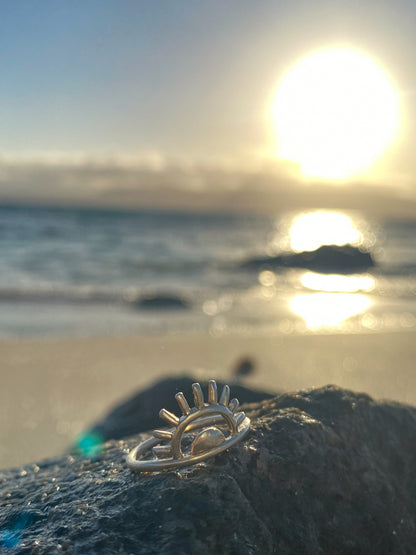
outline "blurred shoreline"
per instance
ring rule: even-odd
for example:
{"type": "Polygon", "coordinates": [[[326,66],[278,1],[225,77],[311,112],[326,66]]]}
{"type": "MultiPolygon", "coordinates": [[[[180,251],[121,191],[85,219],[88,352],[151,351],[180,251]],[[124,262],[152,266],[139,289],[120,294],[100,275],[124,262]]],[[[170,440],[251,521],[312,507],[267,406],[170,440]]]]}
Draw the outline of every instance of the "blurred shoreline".
{"type": "Polygon", "coordinates": [[[0,363],[2,370],[2,387],[0,391],[0,467],[4,468],[36,461],[64,452],[82,431],[105,415],[112,407],[162,377],[186,374],[196,378],[221,378],[234,382],[233,369],[237,360],[244,356],[250,357],[255,363],[254,371],[244,381],[245,385],[277,392],[323,386],[330,383],[357,391],[365,392],[374,397],[416,404],[416,375],[414,371],[416,356],[416,331],[404,331],[395,333],[287,335],[231,334],[217,337],[201,333],[178,333],[145,336],[135,335],[109,337],[21,339],[0,341],[0,363]]]}
{"type": "Polygon", "coordinates": [[[319,332],[358,333],[416,329],[416,221],[372,221],[359,214],[323,210],[285,214],[273,219],[256,215],[143,211],[132,212],[1,206],[0,211],[0,338],[27,337],[73,337],[101,335],[153,334],[195,331],[217,335],[232,333],[305,334],[319,332]]]}

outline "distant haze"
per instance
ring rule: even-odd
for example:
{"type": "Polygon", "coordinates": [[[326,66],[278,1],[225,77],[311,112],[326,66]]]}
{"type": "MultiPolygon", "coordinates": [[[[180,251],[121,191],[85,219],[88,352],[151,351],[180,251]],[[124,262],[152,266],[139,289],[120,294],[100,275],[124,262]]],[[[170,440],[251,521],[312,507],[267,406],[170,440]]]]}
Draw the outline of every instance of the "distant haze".
{"type": "Polygon", "coordinates": [[[316,208],[338,208],[360,210],[370,214],[384,216],[413,217],[416,213],[416,200],[411,186],[367,183],[353,183],[336,185],[321,183],[303,183],[294,176],[290,166],[265,164],[256,168],[238,168],[227,165],[207,165],[150,159],[135,162],[112,158],[44,161],[3,159],[1,164],[0,185],[0,203],[69,205],[126,208],[147,208],[234,211],[253,211],[274,214],[289,210],[316,208]]]}

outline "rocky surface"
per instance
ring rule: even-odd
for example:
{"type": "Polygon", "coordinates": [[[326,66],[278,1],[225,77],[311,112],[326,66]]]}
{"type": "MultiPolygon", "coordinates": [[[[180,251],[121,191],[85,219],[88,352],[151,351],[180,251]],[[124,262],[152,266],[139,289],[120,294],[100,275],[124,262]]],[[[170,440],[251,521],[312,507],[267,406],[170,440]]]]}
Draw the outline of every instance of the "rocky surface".
{"type": "Polygon", "coordinates": [[[248,406],[246,412],[252,419],[252,430],[245,441],[203,464],[180,471],[143,475],[131,473],[124,463],[126,452],[147,435],[108,442],[94,458],[68,456],[0,473],[1,516],[0,537],[2,553],[25,554],[77,553],[125,554],[245,553],[413,554],[416,542],[416,409],[389,402],[375,402],[370,397],[329,386],[324,388],[283,395],[248,406]]]}
{"type": "Polygon", "coordinates": [[[370,268],[374,267],[374,260],[369,252],[363,252],[359,249],[350,245],[339,246],[333,245],[324,245],[312,252],[289,253],[280,255],[273,257],[267,257],[255,258],[247,261],[242,265],[246,269],[258,271],[265,269],[277,270],[281,268],[302,268],[322,273],[330,273],[349,274],[366,271],[370,268]]]}

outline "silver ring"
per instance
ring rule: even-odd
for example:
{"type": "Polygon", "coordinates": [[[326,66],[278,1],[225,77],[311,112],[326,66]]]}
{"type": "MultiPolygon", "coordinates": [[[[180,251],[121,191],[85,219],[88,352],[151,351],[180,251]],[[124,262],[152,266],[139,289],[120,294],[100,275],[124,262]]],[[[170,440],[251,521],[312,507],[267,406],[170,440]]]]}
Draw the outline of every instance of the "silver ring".
{"type": "Polygon", "coordinates": [[[161,409],[159,416],[171,425],[171,428],[154,430],[153,437],[136,446],[127,456],[126,461],[130,469],[139,472],[152,472],[183,467],[195,464],[214,456],[238,443],[248,432],[250,428],[250,419],[242,412],[237,412],[239,405],[237,398],[230,401],[230,389],[228,385],[224,385],[219,399],[215,380],[210,380],[208,386],[208,402],[205,402],[202,390],[199,383],[192,384],[195,406],[191,409],[183,393],[177,393],[175,397],[183,415],[179,417],[165,409],[161,409]],[[151,449],[154,457],[144,459],[151,449]]]}

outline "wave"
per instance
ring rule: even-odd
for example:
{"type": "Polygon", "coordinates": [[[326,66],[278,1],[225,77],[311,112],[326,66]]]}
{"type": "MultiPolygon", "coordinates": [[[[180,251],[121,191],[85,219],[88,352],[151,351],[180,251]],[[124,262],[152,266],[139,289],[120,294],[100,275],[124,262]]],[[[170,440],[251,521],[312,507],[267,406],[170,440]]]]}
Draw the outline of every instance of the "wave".
{"type": "Polygon", "coordinates": [[[83,287],[69,286],[56,288],[52,287],[24,288],[0,287],[0,302],[46,304],[80,304],[84,305],[101,304],[122,304],[137,308],[148,310],[179,309],[188,309],[192,304],[191,299],[175,292],[170,292],[165,290],[155,291],[140,291],[130,288],[118,291],[102,287],[83,287]]]}
{"type": "Polygon", "coordinates": [[[383,265],[381,268],[381,272],[384,276],[395,277],[403,277],[416,276],[416,264],[408,263],[410,264],[397,264],[383,265]]]}
{"type": "Polygon", "coordinates": [[[99,288],[95,289],[83,287],[73,287],[69,286],[63,287],[53,287],[35,287],[31,288],[25,287],[21,288],[15,287],[0,287],[0,302],[44,302],[87,303],[104,303],[106,302],[117,303],[124,299],[122,293],[99,288]]]}

